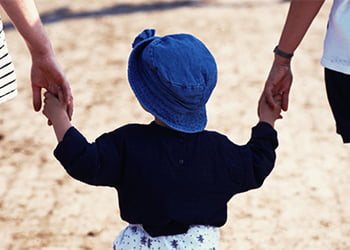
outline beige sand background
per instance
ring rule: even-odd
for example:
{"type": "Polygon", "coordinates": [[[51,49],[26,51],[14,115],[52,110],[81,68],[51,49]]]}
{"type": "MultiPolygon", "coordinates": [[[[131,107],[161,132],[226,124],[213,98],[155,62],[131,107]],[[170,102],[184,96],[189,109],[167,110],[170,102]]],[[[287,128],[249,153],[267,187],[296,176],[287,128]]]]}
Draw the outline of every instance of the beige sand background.
{"type": "MultiPolygon", "coordinates": [[[[133,38],[145,28],[156,28],[159,35],[184,32],[194,34],[206,43],[216,57],[219,69],[219,83],[208,105],[209,122],[207,127],[226,134],[238,144],[244,144],[249,139],[251,127],[257,122],[256,105],[273,58],[272,49],[277,42],[289,3],[276,0],[220,0],[213,2],[160,1],[142,0],[125,1],[103,0],[96,1],[74,0],[36,0],[37,4],[59,60],[70,82],[75,99],[75,109],[73,122],[91,141],[105,131],[109,131],[128,122],[149,122],[152,118],[140,108],[128,85],[126,75],[126,65],[133,38]]],[[[238,195],[229,202],[229,218],[226,225],[221,228],[221,249],[244,250],[279,250],[286,249],[319,250],[350,249],[350,191],[349,146],[342,144],[340,137],[335,134],[334,122],[327,103],[323,81],[323,71],[319,63],[328,13],[332,1],[327,1],[296,54],[294,61],[294,83],[291,94],[290,109],[276,126],[279,133],[280,145],[275,169],[262,188],[238,195]]],[[[126,224],[119,219],[116,193],[114,189],[86,185],[70,178],[51,155],[56,143],[52,128],[47,126],[45,118],[32,110],[29,76],[30,58],[22,40],[14,29],[6,29],[7,40],[17,69],[19,89],[19,97],[0,106],[0,249],[40,249],[47,250],[70,249],[110,249],[113,239],[126,224]]]]}

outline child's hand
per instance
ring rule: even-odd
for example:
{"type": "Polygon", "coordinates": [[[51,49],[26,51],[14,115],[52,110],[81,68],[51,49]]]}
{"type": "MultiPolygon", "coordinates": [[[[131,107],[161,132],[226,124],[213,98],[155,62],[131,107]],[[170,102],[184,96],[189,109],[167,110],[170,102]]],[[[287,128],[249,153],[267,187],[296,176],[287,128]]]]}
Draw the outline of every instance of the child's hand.
{"type": "MultiPolygon", "coordinates": [[[[44,95],[44,103],[43,114],[47,117],[49,121],[49,125],[51,125],[52,123],[56,136],[57,140],[60,142],[63,138],[68,129],[71,127],[70,118],[68,115],[67,110],[67,105],[61,102],[60,102],[59,98],[48,92],[47,91],[44,95]]],[[[59,95],[61,94],[63,93],[59,93],[59,95]]]]}
{"type": "Polygon", "coordinates": [[[282,101],[282,97],[281,95],[277,95],[273,96],[274,101],[277,105],[277,107],[273,108],[269,105],[268,104],[265,95],[262,95],[259,101],[258,111],[258,115],[261,121],[269,123],[272,126],[274,126],[274,122],[278,119],[282,119],[281,110],[282,101]]]}
{"type": "Polygon", "coordinates": [[[45,92],[44,97],[44,103],[43,114],[47,117],[49,121],[49,125],[51,125],[51,123],[55,124],[56,123],[63,119],[69,119],[69,118],[66,111],[67,109],[66,105],[60,102],[58,98],[49,92],[45,92]]]}

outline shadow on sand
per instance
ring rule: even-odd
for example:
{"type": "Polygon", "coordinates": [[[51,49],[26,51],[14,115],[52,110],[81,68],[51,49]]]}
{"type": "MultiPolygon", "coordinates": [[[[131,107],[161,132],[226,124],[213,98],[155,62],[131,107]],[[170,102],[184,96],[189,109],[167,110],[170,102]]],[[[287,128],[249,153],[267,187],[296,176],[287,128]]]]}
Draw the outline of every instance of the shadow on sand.
{"type": "MultiPolygon", "coordinates": [[[[45,24],[48,24],[63,21],[63,20],[76,19],[95,17],[110,15],[122,15],[135,13],[139,12],[160,11],[164,11],[184,7],[192,7],[199,4],[199,1],[189,0],[183,1],[163,2],[159,2],[147,3],[138,5],[130,4],[118,4],[100,9],[77,13],[73,12],[67,7],[60,8],[52,11],[40,14],[42,22],[45,24]]],[[[4,30],[13,29],[14,27],[9,21],[3,24],[4,30]]]]}
{"type": "MultiPolygon", "coordinates": [[[[170,2],[155,2],[147,3],[136,5],[137,4],[124,3],[118,4],[111,6],[102,8],[98,10],[93,10],[82,12],[77,13],[71,11],[69,7],[64,7],[56,9],[52,11],[40,14],[42,22],[45,24],[53,23],[71,19],[77,19],[95,17],[110,15],[120,15],[131,14],[139,12],[162,11],[172,10],[173,9],[187,7],[199,7],[210,6],[218,8],[248,8],[253,6],[256,7],[260,7],[273,4],[285,2],[290,0],[273,0],[266,2],[262,2],[258,0],[243,0],[239,2],[225,3],[220,3],[213,0],[177,0],[170,2]]],[[[4,31],[5,30],[15,29],[11,22],[7,22],[3,24],[4,31]]]]}

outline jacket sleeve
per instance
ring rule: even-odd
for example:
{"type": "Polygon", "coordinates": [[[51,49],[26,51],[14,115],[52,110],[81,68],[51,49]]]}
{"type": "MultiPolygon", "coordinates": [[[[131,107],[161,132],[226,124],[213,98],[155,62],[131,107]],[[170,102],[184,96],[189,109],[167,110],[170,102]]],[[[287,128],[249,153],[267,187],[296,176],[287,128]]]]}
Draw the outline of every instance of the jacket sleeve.
{"type": "Polygon", "coordinates": [[[93,143],[89,143],[79,131],[73,127],[71,127],[64,136],[63,140],[59,143],[54,151],[55,156],[65,169],[69,175],[78,180],[91,185],[116,187],[118,182],[118,178],[120,175],[120,154],[116,148],[112,134],[104,134],[98,138],[93,143]]]}
{"type": "Polygon", "coordinates": [[[251,138],[248,143],[240,148],[240,153],[243,160],[243,169],[242,192],[247,191],[251,189],[258,188],[262,185],[265,179],[271,172],[274,166],[276,158],[275,150],[278,146],[277,133],[270,124],[263,122],[259,122],[256,126],[252,128],[251,138]]]}

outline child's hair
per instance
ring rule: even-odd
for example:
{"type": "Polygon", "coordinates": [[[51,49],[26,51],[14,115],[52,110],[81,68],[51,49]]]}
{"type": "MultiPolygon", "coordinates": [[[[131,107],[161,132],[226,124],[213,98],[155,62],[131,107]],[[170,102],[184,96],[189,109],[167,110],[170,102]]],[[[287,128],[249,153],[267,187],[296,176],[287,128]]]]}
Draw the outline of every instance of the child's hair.
{"type": "Polygon", "coordinates": [[[149,112],[163,122],[169,127],[182,132],[192,133],[201,131],[205,128],[207,121],[206,110],[205,106],[217,82],[217,69],[215,59],[207,48],[203,43],[193,36],[188,34],[174,34],[161,37],[155,36],[155,30],[151,29],[146,29],[135,38],[132,51],[129,58],[128,69],[128,74],[129,82],[140,104],[149,112]]]}

